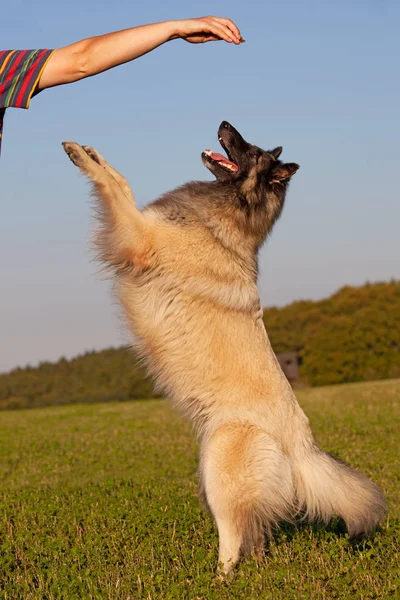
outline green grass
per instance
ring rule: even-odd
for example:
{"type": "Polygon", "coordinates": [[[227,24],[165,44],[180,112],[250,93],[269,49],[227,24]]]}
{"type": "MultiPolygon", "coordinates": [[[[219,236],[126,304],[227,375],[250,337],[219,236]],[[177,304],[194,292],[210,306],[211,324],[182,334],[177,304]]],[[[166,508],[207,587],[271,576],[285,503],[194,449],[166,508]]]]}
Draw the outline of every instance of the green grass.
{"type": "Polygon", "coordinates": [[[371,540],[358,546],[351,545],[338,526],[327,530],[321,526],[286,527],[267,548],[263,561],[245,557],[228,582],[219,581],[215,574],[218,544],[216,530],[209,516],[201,510],[197,497],[196,464],[196,444],[189,427],[162,401],[85,405],[2,412],[0,422],[0,596],[1,600],[100,599],[130,600],[171,599],[209,600],[240,599],[371,599],[400,598],[400,465],[399,460],[400,380],[299,391],[299,399],[308,414],[319,444],[361,470],[382,486],[389,501],[389,517],[381,531],[371,540]]]}

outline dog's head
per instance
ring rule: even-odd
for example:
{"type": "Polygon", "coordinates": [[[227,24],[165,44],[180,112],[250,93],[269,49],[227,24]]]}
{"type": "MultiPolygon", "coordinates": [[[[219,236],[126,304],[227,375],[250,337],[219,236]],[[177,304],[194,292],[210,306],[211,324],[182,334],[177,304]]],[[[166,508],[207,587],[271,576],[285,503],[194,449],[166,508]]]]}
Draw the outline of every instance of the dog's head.
{"type": "Polygon", "coordinates": [[[278,159],[282,151],[282,146],[269,151],[265,151],[245,141],[238,131],[227,122],[223,120],[218,131],[218,139],[227,156],[207,150],[202,153],[202,159],[204,164],[214,175],[218,181],[225,182],[235,185],[239,195],[251,205],[258,203],[264,203],[267,199],[268,191],[284,196],[287,184],[299,167],[296,163],[283,163],[278,159]]]}
{"type": "Polygon", "coordinates": [[[202,159],[206,167],[214,174],[220,187],[220,194],[213,195],[213,199],[221,197],[226,206],[230,207],[229,214],[233,215],[236,224],[243,233],[256,247],[260,246],[271,231],[274,224],[281,214],[289,181],[300,166],[294,163],[284,163],[279,160],[282,148],[278,147],[270,151],[266,151],[245,141],[236,129],[225,121],[219,126],[218,137],[221,145],[226,153],[227,157],[207,150],[202,153],[202,159]]]}

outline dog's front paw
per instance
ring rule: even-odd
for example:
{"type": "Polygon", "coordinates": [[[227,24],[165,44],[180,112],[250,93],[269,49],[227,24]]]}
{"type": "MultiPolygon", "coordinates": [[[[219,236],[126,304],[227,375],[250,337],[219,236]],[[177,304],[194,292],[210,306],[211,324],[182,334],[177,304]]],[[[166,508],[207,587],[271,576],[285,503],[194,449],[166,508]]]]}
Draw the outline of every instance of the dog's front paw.
{"type": "Polygon", "coordinates": [[[68,156],[75,166],[82,169],[85,163],[85,158],[87,161],[87,154],[83,149],[78,143],[74,142],[67,141],[62,143],[64,150],[68,156]]]}
{"type": "Polygon", "coordinates": [[[104,160],[100,154],[93,148],[85,145],[86,146],[82,146],[83,149],[90,158],[95,162],[101,166],[103,166],[104,160]]]}

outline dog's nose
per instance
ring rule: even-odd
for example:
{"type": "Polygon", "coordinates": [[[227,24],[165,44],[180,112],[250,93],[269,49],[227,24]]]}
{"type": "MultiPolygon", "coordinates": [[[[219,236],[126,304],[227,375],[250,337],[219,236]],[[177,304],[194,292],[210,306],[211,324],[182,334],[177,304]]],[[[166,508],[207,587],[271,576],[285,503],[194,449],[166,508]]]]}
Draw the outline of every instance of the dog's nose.
{"type": "Polygon", "coordinates": [[[232,126],[226,121],[223,121],[221,124],[221,128],[224,128],[228,129],[232,126]]]}

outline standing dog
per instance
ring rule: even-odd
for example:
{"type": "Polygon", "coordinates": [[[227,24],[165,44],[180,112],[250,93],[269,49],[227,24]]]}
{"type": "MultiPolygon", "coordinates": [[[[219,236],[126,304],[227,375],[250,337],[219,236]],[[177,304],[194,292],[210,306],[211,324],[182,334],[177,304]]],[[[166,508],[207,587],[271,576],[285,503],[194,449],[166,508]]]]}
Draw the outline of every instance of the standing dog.
{"type": "Polygon", "coordinates": [[[206,150],[201,159],[217,179],[212,182],[191,182],[165,195],[139,212],[129,185],[94,149],[66,141],[63,146],[70,159],[93,182],[100,226],[95,238],[100,258],[115,276],[118,295],[137,347],[157,385],[194,424],[200,441],[200,477],[203,496],[216,521],[219,533],[219,561],[225,573],[238,561],[240,551],[262,550],[265,536],[282,520],[289,520],[301,511],[310,519],[322,519],[326,524],[336,514],[345,520],[350,536],[368,535],[385,516],[385,503],[379,488],[362,475],[319,448],[314,441],[309,424],[276,360],[264,327],[257,285],[257,253],[282,211],[289,180],[298,168],[297,164],[280,162],[281,147],[268,152],[247,143],[229,123],[223,122],[218,130],[219,140],[228,157],[206,150]]]}

